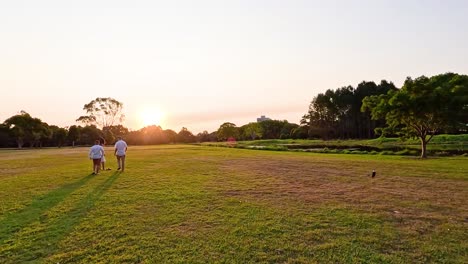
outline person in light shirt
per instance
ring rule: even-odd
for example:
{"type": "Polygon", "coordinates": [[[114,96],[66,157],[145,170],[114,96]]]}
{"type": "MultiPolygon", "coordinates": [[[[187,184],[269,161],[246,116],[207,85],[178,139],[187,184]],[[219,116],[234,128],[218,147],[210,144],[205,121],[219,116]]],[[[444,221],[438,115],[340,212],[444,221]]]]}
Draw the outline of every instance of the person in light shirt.
{"type": "MultiPolygon", "coordinates": [[[[101,161],[102,168],[103,172],[105,170],[111,170],[111,168],[107,168],[105,167],[106,161],[105,154],[103,154],[101,161]]],[[[100,144],[104,149],[105,144],[105,140],[103,138],[102,141],[101,140],[100,144]]]]}
{"type": "Polygon", "coordinates": [[[123,173],[125,169],[125,158],[127,149],[127,145],[125,141],[120,137],[118,137],[118,141],[115,144],[115,149],[114,154],[117,158],[118,168],[117,170],[121,170],[123,173]]]}
{"type": "Polygon", "coordinates": [[[93,163],[93,173],[91,174],[95,175],[99,174],[100,169],[101,165],[101,160],[104,155],[104,149],[100,144],[100,140],[96,140],[95,143],[96,144],[92,146],[89,153],[89,158],[92,159],[93,163]]]}

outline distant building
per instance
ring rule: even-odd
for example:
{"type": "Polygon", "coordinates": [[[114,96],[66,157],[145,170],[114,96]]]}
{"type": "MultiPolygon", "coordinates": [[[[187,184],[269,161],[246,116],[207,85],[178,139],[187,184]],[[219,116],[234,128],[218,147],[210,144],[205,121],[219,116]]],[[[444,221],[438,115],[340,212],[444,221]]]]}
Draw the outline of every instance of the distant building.
{"type": "Polygon", "coordinates": [[[262,117],[257,118],[257,122],[268,121],[266,120],[271,120],[271,118],[269,118],[264,115],[260,116],[262,117]]]}

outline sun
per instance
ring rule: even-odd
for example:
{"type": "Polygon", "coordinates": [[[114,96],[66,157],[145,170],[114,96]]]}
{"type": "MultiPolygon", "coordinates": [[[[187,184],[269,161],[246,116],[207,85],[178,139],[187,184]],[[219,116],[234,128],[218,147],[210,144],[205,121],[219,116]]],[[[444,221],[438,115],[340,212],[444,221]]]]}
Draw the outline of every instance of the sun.
{"type": "Polygon", "coordinates": [[[140,114],[141,123],[145,126],[156,125],[160,125],[163,121],[164,117],[164,113],[159,109],[155,108],[147,108],[143,110],[142,110],[140,114]]]}

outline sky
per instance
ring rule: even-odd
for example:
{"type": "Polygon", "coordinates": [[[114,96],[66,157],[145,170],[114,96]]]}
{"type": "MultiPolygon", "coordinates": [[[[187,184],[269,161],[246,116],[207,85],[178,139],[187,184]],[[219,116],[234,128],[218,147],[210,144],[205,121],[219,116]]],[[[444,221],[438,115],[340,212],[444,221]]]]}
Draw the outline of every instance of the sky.
{"type": "Polygon", "coordinates": [[[224,122],[232,122],[239,126],[255,121],[261,115],[297,123],[306,112],[311,101],[318,93],[348,85],[355,86],[363,80],[379,82],[386,78],[400,88],[407,77],[429,76],[447,72],[468,74],[468,1],[444,0],[341,0],[320,1],[308,0],[234,0],[230,1],[212,0],[183,1],[127,0],[40,0],[0,0],[0,122],[23,110],[51,125],[68,126],[76,124],[75,120],[86,113],[81,108],[96,97],[112,97],[123,103],[126,119],[123,124],[133,130],[140,129],[151,121],[176,131],[186,127],[193,132],[214,131],[224,122]],[[157,116],[163,113],[162,120],[145,120],[149,112],[157,116]]]}

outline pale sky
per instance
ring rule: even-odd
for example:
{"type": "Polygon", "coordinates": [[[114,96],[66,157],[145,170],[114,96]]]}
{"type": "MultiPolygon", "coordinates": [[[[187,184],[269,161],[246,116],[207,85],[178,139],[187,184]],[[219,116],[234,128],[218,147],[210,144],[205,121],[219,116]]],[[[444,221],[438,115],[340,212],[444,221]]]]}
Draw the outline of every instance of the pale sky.
{"type": "Polygon", "coordinates": [[[254,121],[261,115],[297,123],[306,111],[312,98],[320,92],[348,85],[355,86],[363,80],[379,82],[382,78],[393,81],[399,88],[407,76],[432,75],[449,71],[468,74],[468,1],[443,0],[333,1],[280,0],[211,1],[101,0],[29,0],[0,0],[0,122],[22,110],[52,125],[67,126],[75,124],[75,119],[84,114],[82,106],[97,97],[112,97],[124,103],[124,111],[127,117],[124,125],[135,130],[142,127],[141,112],[146,108],[160,109],[165,115],[161,126],[179,131],[183,125],[195,133],[205,130],[214,131],[225,121],[241,125],[254,121]]]}

